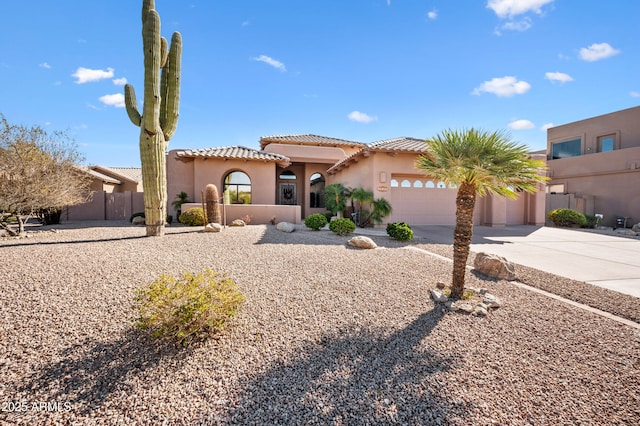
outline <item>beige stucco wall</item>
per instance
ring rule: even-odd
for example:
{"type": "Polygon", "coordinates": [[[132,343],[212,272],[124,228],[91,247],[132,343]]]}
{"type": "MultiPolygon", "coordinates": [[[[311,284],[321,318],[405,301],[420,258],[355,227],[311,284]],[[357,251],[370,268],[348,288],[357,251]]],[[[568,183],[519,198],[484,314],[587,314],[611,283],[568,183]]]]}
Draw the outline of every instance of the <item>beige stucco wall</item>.
{"type": "MultiPolygon", "coordinates": [[[[604,215],[603,225],[613,226],[617,216],[632,218],[629,223],[640,222],[640,176],[640,107],[636,107],[555,127],[549,129],[547,135],[547,154],[550,158],[553,143],[580,137],[582,141],[582,155],[574,157],[548,160],[550,180],[548,186],[563,185],[565,194],[570,194],[579,201],[569,204],[587,214],[599,213],[604,215]],[[614,151],[606,152],[597,152],[598,136],[613,134],[617,137],[614,151]]],[[[550,211],[556,205],[549,202],[546,211],[550,211]]]]}
{"type": "MultiPolygon", "coordinates": [[[[248,215],[250,218],[250,224],[270,224],[273,218],[276,223],[282,222],[286,222],[298,224],[301,223],[301,211],[300,206],[274,205],[244,204],[233,204],[229,205],[221,205],[221,214],[223,222],[227,224],[231,223],[234,219],[241,219],[248,215]]],[[[187,203],[183,205],[183,211],[193,207],[201,207],[201,203],[187,203]]]]}

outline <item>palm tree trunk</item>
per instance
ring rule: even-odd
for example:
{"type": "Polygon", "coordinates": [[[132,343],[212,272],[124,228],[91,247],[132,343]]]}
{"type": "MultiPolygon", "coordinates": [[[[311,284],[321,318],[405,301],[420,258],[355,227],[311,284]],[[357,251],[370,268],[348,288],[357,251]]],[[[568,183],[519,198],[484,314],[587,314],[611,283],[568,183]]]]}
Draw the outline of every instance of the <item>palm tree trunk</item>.
{"type": "Polygon", "coordinates": [[[456,199],[456,224],[454,234],[453,273],[451,291],[451,297],[459,299],[463,294],[465,281],[466,265],[473,233],[473,214],[476,198],[476,191],[475,186],[464,183],[459,187],[456,199]]]}

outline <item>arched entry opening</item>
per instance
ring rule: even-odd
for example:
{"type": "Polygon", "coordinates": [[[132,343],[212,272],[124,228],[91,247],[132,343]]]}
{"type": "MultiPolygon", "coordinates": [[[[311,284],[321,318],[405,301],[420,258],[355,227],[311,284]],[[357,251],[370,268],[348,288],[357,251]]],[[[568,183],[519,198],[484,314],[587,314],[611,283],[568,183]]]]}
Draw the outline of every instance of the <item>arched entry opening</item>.
{"type": "Polygon", "coordinates": [[[324,176],[320,173],[313,173],[310,178],[310,208],[325,208],[324,199],[324,194],[325,180],[324,176]]]}

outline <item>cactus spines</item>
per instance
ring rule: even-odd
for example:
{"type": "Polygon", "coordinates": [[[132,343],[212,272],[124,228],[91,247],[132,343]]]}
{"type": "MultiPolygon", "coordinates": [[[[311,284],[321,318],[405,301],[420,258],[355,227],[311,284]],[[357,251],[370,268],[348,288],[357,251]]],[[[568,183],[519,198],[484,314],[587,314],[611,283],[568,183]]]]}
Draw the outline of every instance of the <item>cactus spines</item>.
{"type": "Polygon", "coordinates": [[[177,127],[180,90],[180,70],[182,47],[182,39],[180,33],[173,33],[170,48],[166,39],[160,35],[160,18],[155,9],[155,0],[143,0],[142,15],[142,31],[144,58],[144,101],[142,115],[139,111],[133,86],[126,84],[125,89],[125,100],[126,110],[130,120],[133,124],[140,127],[140,152],[144,193],[145,212],[147,236],[163,236],[167,201],[166,176],[166,160],[165,153],[167,146],[177,127]]]}
{"type": "Polygon", "coordinates": [[[221,224],[221,219],[219,203],[219,194],[216,185],[212,184],[208,184],[205,189],[206,210],[207,222],[221,224]]]}

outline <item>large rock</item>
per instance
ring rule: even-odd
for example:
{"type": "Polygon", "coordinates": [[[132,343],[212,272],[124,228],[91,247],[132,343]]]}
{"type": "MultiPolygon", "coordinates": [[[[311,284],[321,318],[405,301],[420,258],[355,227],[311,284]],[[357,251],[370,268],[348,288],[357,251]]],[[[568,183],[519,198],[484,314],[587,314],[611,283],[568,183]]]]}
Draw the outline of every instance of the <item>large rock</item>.
{"type": "Polygon", "coordinates": [[[137,226],[141,225],[145,225],[145,218],[140,216],[137,216],[133,218],[132,223],[133,225],[137,225],[137,226]]]}
{"type": "Polygon", "coordinates": [[[295,224],[287,222],[280,222],[276,225],[276,229],[283,232],[289,233],[294,232],[296,227],[295,224]]]}
{"type": "Polygon", "coordinates": [[[216,233],[221,231],[223,228],[224,227],[220,224],[216,223],[210,223],[206,225],[204,231],[207,232],[212,232],[216,233]]]}
{"type": "Polygon", "coordinates": [[[515,280],[515,270],[513,264],[502,257],[497,255],[482,252],[477,254],[475,258],[474,265],[475,270],[483,275],[493,278],[509,280],[515,280]]]}
{"type": "Polygon", "coordinates": [[[236,227],[242,227],[246,226],[246,223],[241,219],[236,219],[232,221],[229,226],[236,227]]]}
{"type": "Polygon", "coordinates": [[[377,246],[375,242],[370,238],[365,236],[356,236],[347,241],[348,245],[360,248],[367,249],[373,249],[377,248],[377,246]]]}
{"type": "Polygon", "coordinates": [[[631,229],[634,232],[639,233],[640,231],[640,223],[636,223],[638,224],[634,224],[631,229]]]}

